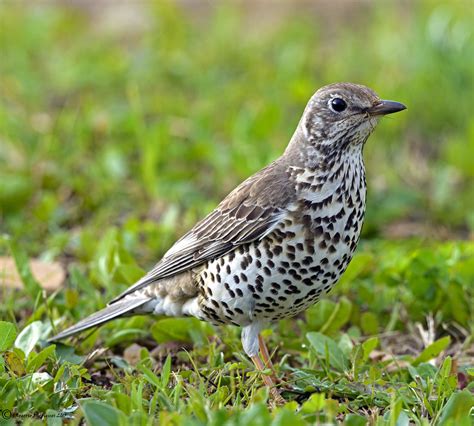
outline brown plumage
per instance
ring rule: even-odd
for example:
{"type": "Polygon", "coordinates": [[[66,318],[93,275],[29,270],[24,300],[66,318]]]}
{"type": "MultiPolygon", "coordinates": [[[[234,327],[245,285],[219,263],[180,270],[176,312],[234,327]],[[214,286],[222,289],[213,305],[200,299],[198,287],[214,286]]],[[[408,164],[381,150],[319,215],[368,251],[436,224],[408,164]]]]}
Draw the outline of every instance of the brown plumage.
{"type": "Polygon", "coordinates": [[[135,284],[110,302],[109,306],[52,338],[58,340],[123,315],[148,313],[174,316],[189,315],[218,324],[235,324],[243,327],[242,340],[244,349],[260,369],[264,367],[257,353],[260,349],[265,362],[269,364],[268,353],[259,335],[261,329],[272,321],[295,315],[314,303],[335,284],[350,262],[358,241],[365,211],[365,174],[362,156],[363,146],[381,116],[406,109],[403,104],[391,101],[383,101],[369,88],[349,83],[338,83],[321,88],[312,97],[284,154],[241,184],[222,201],[217,208],[175,243],[151,271],[135,284]]]}

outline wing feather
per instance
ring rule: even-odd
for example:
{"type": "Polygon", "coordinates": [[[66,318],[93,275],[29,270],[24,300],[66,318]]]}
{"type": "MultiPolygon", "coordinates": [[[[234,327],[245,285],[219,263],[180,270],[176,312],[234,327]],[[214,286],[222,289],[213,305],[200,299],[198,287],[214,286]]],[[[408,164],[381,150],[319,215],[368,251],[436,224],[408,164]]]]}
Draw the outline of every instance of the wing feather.
{"type": "Polygon", "coordinates": [[[242,183],[223,200],[216,209],[196,225],[173,245],[158,263],[140,280],[111,302],[115,302],[127,295],[149,284],[199,266],[209,260],[226,254],[240,245],[263,238],[275,228],[286,216],[295,194],[288,182],[288,176],[283,165],[277,160],[242,183]]]}

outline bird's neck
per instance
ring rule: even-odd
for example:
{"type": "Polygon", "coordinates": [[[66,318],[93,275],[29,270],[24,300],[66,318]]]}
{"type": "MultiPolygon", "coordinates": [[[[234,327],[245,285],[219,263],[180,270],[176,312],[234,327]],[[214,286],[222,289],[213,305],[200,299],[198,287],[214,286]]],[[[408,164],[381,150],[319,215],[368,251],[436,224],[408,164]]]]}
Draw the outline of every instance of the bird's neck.
{"type": "Polygon", "coordinates": [[[357,175],[361,174],[365,179],[365,172],[363,160],[363,143],[352,144],[347,142],[342,149],[331,149],[330,144],[318,143],[314,141],[309,141],[299,125],[282,157],[288,165],[295,169],[304,169],[322,181],[337,181],[348,177],[348,175],[357,175]]]}

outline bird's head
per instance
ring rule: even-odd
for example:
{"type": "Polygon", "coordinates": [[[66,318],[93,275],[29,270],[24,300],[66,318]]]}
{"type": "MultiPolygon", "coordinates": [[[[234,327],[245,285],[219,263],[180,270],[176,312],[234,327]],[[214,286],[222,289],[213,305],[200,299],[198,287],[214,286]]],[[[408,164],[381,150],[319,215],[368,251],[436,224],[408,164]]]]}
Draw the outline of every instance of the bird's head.
{"type": "Polygon", "coordinates": [[[404,110],[405,106],[399,102],[383,100],[372,90],[364,86],[350,83],[335,83],[321,88],[312,96],[305,110],[300,123],[301,129],[310,145],[322,153],[327,155],[331,152],[340,151],[352,147],[362,147],[382,116],[404,110]]]}

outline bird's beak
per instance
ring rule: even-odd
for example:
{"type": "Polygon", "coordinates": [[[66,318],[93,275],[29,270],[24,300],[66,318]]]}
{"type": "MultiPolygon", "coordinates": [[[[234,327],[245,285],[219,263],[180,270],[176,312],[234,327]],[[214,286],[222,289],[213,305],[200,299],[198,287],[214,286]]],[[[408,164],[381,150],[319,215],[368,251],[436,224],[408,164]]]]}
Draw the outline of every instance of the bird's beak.
{"type": "Polygon", "coordinates": [[[383,100],[366,111],[372,116],[385,115],[395,113],[406,109],[406,106],[401,103],[394,101],[387,100],[383,100]]]}

